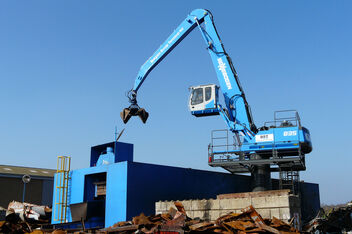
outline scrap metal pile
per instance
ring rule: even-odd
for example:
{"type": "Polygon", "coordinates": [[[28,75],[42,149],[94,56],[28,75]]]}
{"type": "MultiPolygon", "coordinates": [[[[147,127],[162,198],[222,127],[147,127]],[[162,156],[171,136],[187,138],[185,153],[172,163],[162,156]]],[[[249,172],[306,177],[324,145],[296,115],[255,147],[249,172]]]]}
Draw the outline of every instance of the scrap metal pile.
{"type": "Polygon", "coordinates": [[[321,209],[317,216],[307,224],[304,228],[307,232],[318,233],[339,233],[352,231],[352,204],[344,207],[334,208],[327,212],[321,209]]]}
{"type": "Polygon", "coordinates": [[[51,215],[52,210],[46,206],[40,206],[28,203],[24,203],[13,201],[9,203],[7,210],[3,210],[7,214],[0,220],[0,233],[22,233],[31,232],[42,224],[50,223],[51,215]]]}
{"type": "Polygon", "coordinates": [[[174,202],[177,209],[170,208],[169,212],[161,214],[149,216],[142,214],[133,218],[132,221],[124,222],[120,222],[108,228],[100,230],[105,233],[163,233],[167,232],[180,233],[196,233],[200,232],[209,233],[288,233],[299,233],[298,230],[286,223],[276,218],[270,219],[263,219],[252,206],[250,206],[242,210],[242,213],[230,213],[220,217],[215,221],[205,221],[198,219],[192,219],[187,216],[183,205],[179,202],[174,202]]]}

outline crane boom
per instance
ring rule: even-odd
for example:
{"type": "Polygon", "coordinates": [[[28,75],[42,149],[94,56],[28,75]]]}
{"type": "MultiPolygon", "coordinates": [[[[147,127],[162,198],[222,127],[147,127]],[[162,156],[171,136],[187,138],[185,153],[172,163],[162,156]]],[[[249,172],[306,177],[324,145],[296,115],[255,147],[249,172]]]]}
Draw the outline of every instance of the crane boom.
{"type": "Polygon", "coordinates": [[[154,53],[141,67],[139,71],[132,90],[130,92],[130,101],[133,105],[125,111],[129,113],[122,116],[128,121],[131,115],[137,115],[146,113],[144,109],[137,114],[138,108],[136,97],[138,91],[150,72],[194,29],[198,27],[205,41],[217,75],[224,98],[227,110],[226,112],[221,108],[221,113],[231,130],[236,133],[241,132],[244,137],[252,138],[257,130],[254,124],[250,109],[241,86],[236,72],[233,66],[231,59],[226,52],[215,27],[212,15],[209,11],[201,9],[196,9],[189,14],[186,18],[154,53]]]}

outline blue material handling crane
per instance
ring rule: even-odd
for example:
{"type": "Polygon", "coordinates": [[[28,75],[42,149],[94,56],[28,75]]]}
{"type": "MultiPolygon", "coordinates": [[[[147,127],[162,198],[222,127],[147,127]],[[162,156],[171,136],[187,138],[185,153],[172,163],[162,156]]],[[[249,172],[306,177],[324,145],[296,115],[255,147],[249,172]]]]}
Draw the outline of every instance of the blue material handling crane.
{"type": "Polygon", "coordinates": [[[228,129],[212,131],[211,143],[209,147],[209,166],[219,166],[233,173],[242,173],[251,172],[254,179],[254,191],[270,189],[270,172],[277,171],[298,171],[305,170],[305,154],[310,153],[312,149],[309,130],[302,126],[297,111],[279,111],[274,113],[274,121],[265,123],[263,127],[257,129],[252,117],[251,110],[230,57],[226,52],[215,27],[212,14],[208,10],[196,9],[190,13],[187,17],[145,63],[141,67],[135,81],[133,89],[128,92],[130,106],[121,112],[121,118],[125,124],[133,116],[139,116],[144,124],[148,118],[149,114],[137,105],[137,93],[150,72],[195,28],[199,29],[204,40],[213,63],[220,86],[213,84],[195,86],[190,88],[191,92],[189,102],[189,107],[191,114],[197,117],[220,115],[227,124],[228,129]],[[224,97],[224,106],[219,103],[219,87],[224,97]]]}

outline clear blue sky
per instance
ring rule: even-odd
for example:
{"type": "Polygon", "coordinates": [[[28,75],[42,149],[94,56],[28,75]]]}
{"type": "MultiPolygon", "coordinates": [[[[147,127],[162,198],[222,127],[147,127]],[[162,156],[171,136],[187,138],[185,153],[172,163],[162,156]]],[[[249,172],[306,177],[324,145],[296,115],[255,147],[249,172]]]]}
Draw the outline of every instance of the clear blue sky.
{"type": "MultiPolygon", "coordinates": [[[[352,2],[346,1],[147,1],[0,1],[0,8],[0,132],[1,164],[55,168],[57,155],[71,155],[73,168],[80,168],[89,166],[90,146],[113,141],[115,125],[120,129],[125,127],[119,117],[119,111],[128,105],[124,92],[132,88],[137,73],[140,67],[186,16],[194,8],[205,8],[212,11],[221,38],[237,69],[257,126],[272,119],[274,110],[296,109],[300,112],[303,124],[310,129],[314,148],[312,153],[307,156],[307,171],[300,174],[303,180],[320,184],[321,201],[325,203],[345,202],[352,199],[351,175],[352,155],[349,149],[352,126],[351,116],[352,36],[352,2]]],[[[207,148],[211,130],[225,128],[225,124],[220,117],[195,118],[187,110],[188,86],[218,82],[204,43],[199,32],[195,30],[152,72],[139,92],[139,103],[151,113],[146,126],[137,118],[130,121],[121,140],[135,144],[135,161],[200,169],[215,170],[207,166],[207,148]]]]}

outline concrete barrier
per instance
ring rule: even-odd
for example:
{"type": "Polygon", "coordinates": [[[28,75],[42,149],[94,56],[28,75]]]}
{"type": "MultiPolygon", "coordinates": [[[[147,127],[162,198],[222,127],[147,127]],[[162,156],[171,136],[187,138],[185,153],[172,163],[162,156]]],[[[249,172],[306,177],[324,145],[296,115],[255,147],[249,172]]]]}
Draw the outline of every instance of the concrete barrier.
{"type": "MultiPolygon", "coordinates": [[[[252,205],[263,218],[271,218],[275,217],[287,221],[293,217],[295,213],[301,218],[301,213],[300,200],[298,196],[290,194],[290,190],[274,190],[272,191],[240,193],[218,195],[216,199],[186,200],[178,201],[183,204],[188,216],[192,218],[200,218],[206,220],[215,220],[222,215],[232,212],[241,213],[241,209],[252,205]]],[[[167,212],[172,207],[174,207],[174,201],[160,201],[155,203],[156,214],[167,212]]]]}

